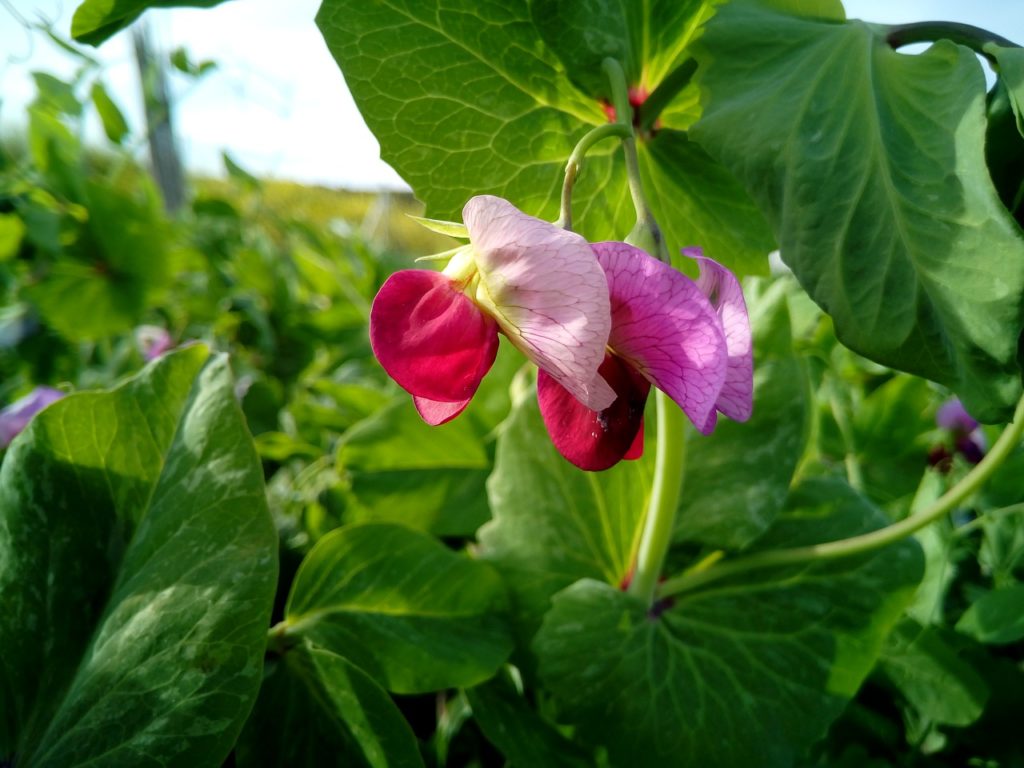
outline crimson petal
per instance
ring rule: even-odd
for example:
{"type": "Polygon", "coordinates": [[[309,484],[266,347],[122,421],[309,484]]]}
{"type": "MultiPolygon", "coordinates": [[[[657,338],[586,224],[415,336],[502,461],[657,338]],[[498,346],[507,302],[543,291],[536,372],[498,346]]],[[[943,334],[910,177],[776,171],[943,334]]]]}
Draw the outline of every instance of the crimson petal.
{"type": "Polygon", "coordinates": [[[638,458],[642,448],[642,427],[644,408],[651,384],[626,361],[607,352],[598,372],[615,392],[617,397],[609,407],[599,411],[590,410],[541,368],[538,377],[538,398],[542,417],[554,445],[561,455],[581,469],[592,471],[608,469],[623,458],[638,458]]]}
{"type": "Polygon", "coordinates": [[[389,277],[374,299],[370,315],[370,338],[374,354],[390,376],[411,395],[442,403],[463,403],[471,398],[494,361],[498,347],[497,324],[485,314],[443,274],[426,270],[403,270],[389,277]]]}

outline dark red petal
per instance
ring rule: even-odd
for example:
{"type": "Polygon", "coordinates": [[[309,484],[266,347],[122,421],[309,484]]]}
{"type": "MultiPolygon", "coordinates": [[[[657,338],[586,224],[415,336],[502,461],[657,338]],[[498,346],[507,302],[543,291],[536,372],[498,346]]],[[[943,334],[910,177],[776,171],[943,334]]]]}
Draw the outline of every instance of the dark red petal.
{"type": "Polygon", "coordinates": [[[582,404],[542,369],[538,376],[538,398],[543,419],[555,447],[567,460],[583,470],[597,471],[609,468],[633,451],[639,438],[642,451],[642,424],[644,408],[650,388],[649,382],[625,361],[607,353],[598,372],[618,395],[612,405],[601,411],[592,411],[582,404]]]}
{"type": "Polygon", "coordinates": [[[448,422],[460,414],[469,404],[470,399],[457,402],[445,402],[435,401],[420,397],[414,395],[413,400],[416,409],[423,421],[432,426],[437,426],[448,422]]]}
{"type": "Polygon", "coordinates": [[[642,458],[644,447],[644,434],[643,421],[641,418],[641,423],[634,440],[628,451],[623,458],[626,460],[636,460],[642,458]]]}
{"type": "Polygon", "coordinates": [[[493,319],[484,313],[443,274],[425,270],[405,270],[394,274],[385,282],[375,298],[370,312],[370,338],[374,354],[391,377],[411,394],[434,401],[456,403],[470,399],[494,361],[498,347],[497,325],[493,319]]]}

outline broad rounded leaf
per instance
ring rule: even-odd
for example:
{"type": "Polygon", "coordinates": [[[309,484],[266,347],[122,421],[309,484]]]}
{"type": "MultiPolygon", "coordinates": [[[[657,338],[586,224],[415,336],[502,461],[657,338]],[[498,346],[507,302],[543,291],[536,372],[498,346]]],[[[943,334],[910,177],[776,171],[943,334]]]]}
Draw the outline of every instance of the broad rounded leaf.
{"type": "Polygon", "coordinates": [[[302,766],[321,768],[325,766],[368,768],[422,768],[423,762],[410,726],[388,694],[364,672],[343,657],[322,649],[303,644],[289,649],[282,658],[271,659],[254,710],[243,731],[235,751],[239,768],[295,768],[302,766]]]}
{"type": "Polygon", "coordinates": [[[719,9],[698,45],[707,99],[703,116],[690,134],[745,184],[777,231],[782,257],[814,300],[832,316],[838,338],[851,349],[875,361],[945,384],[959,395],[971,413],[984,422],[1007,421],[1022,390],[1017,344],[1024,320],[1024,239],[997,196],[984,162],[985,84],[981,68],[972,51],[942,40],[918,56],[895,53],[875,29],[861,22],[835,23],[784,16],[749,3],[731,3],[719,9]]]}
{"type": "Polygon", "coordinates": [[[354,662],[389,690],[400,693],[414,693],[471,685],[491,677],[511,652],[512,642],[505,620],[506,598],[501,579],[488,565],[454,552],[425,534],[393,524],[362,524],[341,528],[323,537],[303,562],[293,583],[286,611],[288,630],[354,662]]]}
{"type": "Polygon", "coordinates": [[[12,444],[0,472],[0,603],[6,607],[0,637],[4,650],[0,673],[0,754],[25,768],[92,763],[218,765],[227,756],[256,697],[277,573],[276,536],[266,505],[262,469],[238,407],[226,359],[194,346],[163,357],[126,384],[108,392],[70,395],[44,410],[12,444]]]}
{"type": "MultiPolygon", "coordinates": [[[[369,3],[358,0],[324,0],[316,20],[366,122],[381,144],[381,153],[426,204],[431,217],[456,220],[465,202],[480,192],[502,196],[526,212],[552,221],[558,214],[560,181],[573,146],[589,130],[608,121],[600,101],[577,90],[535,26],[527,0],[482,4],[473,0],[369,3]]],[[[766,272],[772,237],[765,221],[737,181],[680,131],[665,129],[640,143],[640,160],[652,207],[673,251],[698,242],[739,273],[766,272]]],[[[591,241],[622,238],[635,223],[621,151],[615,143],[605,142],[591,150],[574,192],[574,218],[579,232],[591,241]]],[[[645,23],[658,40],[650,49],[659,51],[648,65],[667,66],[683,54],[669,42],[675,32],[657,11],[645,23]]],[[[689,2],[677,12],[686,18],[689,2]]]]}
{"type": "MultiPolygon", "coordinates": [[[[553,693],[565,717],[578,726],[583,737],[607,745],[611,764],[637,766],[690,765],[787,767],[824,733],[873,666],[886,633],[912,595],[921,573],[920,551],[909,541],[878,552],[835,562],[757,571],[712,584],[650,610],[634,597],[610,585],[582,579],[556,596],[534,643],[543,682],[553,693]]],[[[844,537],[884,524],[884,516],[839,482],[817,481],[804,486],[791,498],[791,509],[765,537],[763,547],[791,546],[844,537]]]]}
{"type": "Polygon", "coordinates": [[[984,594],[971,605],[957,623],[956,630],[972,637],[983,643],[999,645],[1013,643],[1024,638],[1024,585],[1019,583],[984,594]]]}

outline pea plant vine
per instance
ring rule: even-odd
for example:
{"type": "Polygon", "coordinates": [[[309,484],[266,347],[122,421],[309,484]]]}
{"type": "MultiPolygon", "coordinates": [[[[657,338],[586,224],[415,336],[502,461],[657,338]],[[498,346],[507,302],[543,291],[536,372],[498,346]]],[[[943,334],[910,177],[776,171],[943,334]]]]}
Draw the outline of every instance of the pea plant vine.
{"type": "MultiPolygon", "coordinates": [[[[1021,346],[1024,312],[1024,52],[1000,34],[953,22],[882,25],[847,18],[840,0],[719,0],[324,1],[315,21],[382,153],[422,201],[439,253],[375,253],[292,221],[244,246],[243,215],[226,201],[197,200],[171,233],[152,201],[132,199],[121,176],[75,181],[67,122],[81,111],[41,99],[27,164],[0,168],[0,274],[6,293],[63,342],[96,344],[96,354],[1,362],[24,390],[0,416],[5,451],[0,475],[0,765],[322,765],[705,766],[1018,765],[1024,756],[1013,718],[1024,699],[1024,397],[1021,346]],[[158,248],[142,267],[123,243],[186,237],[194,274],[168,300],[170,256],[158,248]],[[86,287],[124,315],[84,329],[57,311],[86,287]],[[174,319],[207,343],[176,344],[152,318],[174,319]],[[117,354],[131,326],[143,359],[117,354]],[[136,223],[122,241],[110,231],[118,216],[136,223]],[[131,306],[115,298],[119,285],[139,288],[131,306]]],[[[100,45],[152,6],[219,4],[83,1],[70,31],[79,44],[100,45]]],[[[260,182],[230,165],[249,197],[260,182]]]]}

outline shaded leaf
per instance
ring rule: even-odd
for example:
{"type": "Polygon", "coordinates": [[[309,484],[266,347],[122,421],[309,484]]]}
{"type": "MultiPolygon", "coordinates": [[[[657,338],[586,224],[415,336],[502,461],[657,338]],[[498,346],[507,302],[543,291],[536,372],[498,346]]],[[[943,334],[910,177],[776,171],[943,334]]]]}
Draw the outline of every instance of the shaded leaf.
{"type": "Polygon", "coordinates": [[[1018,229],[1001,204],[986,171],[983,154],[985,82],[973,52],[943,40],[915,57],[896,53],[872,27],[858,21],[841,24],[783,16],[750,3],[730,3],[709,22],[699,44],[703,85],[708,97],[703,116],[690,134],[740,178],[775,227],[783,257],[810,295],[833,317],[838,338],[847,346],[873,360],[945,384],[959,395],[971,413],[983,421],[1007,421],[1022,390],[1016,349],[1024,315],[1024,250],[1018,229]]]}
{"type": "Polygon", "coordinates": [[[256,705],[236,748],[237,765],[288,768],[331,766],[353,766],[375,768],[413,768],[423,765],[414,735],[402,714],[386,692],[366,674],[342,657],[325,650],[300,644],[288,650],[282,658],[270,661],[256,705]]]}
{"type": "Polygon", "coordinates": [[[490,677],[509,655],[512,644],[505,620],[506,596],[499,576],[487,565],[450,550],[422,533],[393,524],[362,524],[340,528],[324,536],[305,559],[293,583],[286,610],[288,630],[352,661],[392,692],[414,693],[475,684],[490,677]]]}
{"type": "Polygon", "coordinates": [[[0,637],[4,652],[0,670],[0,755],[24,767],[81,765],[102,759],[111,764],[158,762],[217,764],[228,754],[256,697],[277,573],[275,534],[266,505],[261,468],[236,402],[225,357],[215,357],[204,367],[208,351],[197,345],[163,357],[126,384],[109,392],[70,395],[39,414],[11,445],[0,472],[0,602],[6,607],[0,637]]]}
{"type": "MultiPolygon", "coordinates": [[[[824,733],[873,666],[886,633],[910,598],[921,573],[920,550],[909,541],[878,552],[837,561],[757,571],[732,577],[680,596],[653,611],[629,594],[593,580],[581,580],[557,595],[534,643],[543,681],[554,694],[566,718],[579,727],[582,736],[607,746],[612,765],[788,766],[824,733]]],[[[884,516],[840,482],[811,480],[792,494],[789,509],[759,543],[758,548],[801,545],[853,535],[884,524],[884,516]]]]}
{"type": "Polygon", "coordinates": [[[956,630],[986,644],[1000,645],[1013,643],[1024,638],[1024,585],[1020,583],[986,593],[972,604],[956,624],[956,630]]]}

